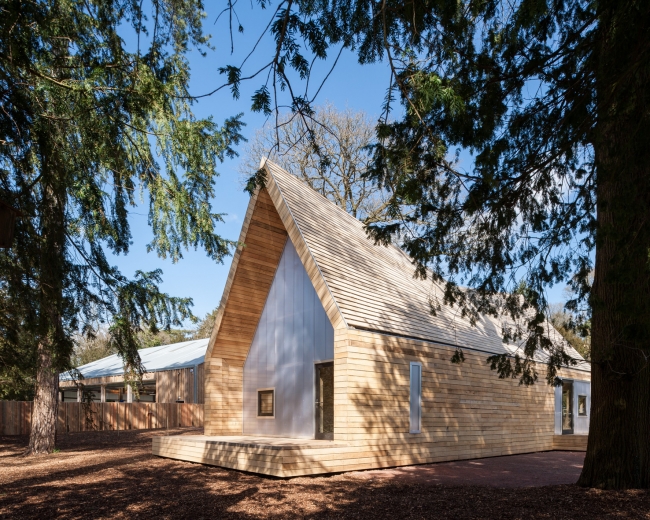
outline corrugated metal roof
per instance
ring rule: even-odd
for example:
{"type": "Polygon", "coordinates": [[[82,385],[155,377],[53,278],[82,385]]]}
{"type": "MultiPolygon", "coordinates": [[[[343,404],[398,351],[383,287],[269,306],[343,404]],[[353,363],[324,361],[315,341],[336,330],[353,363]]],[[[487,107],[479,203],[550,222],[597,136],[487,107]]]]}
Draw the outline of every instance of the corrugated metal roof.
{"type": "MultiPolygon", "coordinates": [[[[152,372],[190,367],[203,363],[209,340],[206,338],[139,350],[144,367],[148,372],[152,372]]],[[[91,378],[118,375],[123,375],[123,362],[121,357],[115,354],[79,367],[77,368],[85,378],[91,378]]],[[[68,373],[59,375],[61,380],[71,379],[68,373]]]]}

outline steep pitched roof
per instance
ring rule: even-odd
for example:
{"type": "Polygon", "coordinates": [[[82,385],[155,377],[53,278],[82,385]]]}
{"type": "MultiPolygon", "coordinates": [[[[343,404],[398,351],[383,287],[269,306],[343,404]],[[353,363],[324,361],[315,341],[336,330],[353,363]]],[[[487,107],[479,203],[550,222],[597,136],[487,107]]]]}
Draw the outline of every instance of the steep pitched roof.
{"type": "MultiPolygon", "coordinates": [[[[384,246],[376,245],[368,238],[362,223],[268,159],[264,164],[268,179],[266,188],[295,245],[335,327],[346,326],[464,347],[495,354],[514,354],[520,346],[503,342],[501,333],[505,322],[485,315],[474,325],[460,315],[459,310],[443,304],[442,289],[430,281],[414,278],[414,267],[404,252],[394,245],[384,246]],[[434,317],[429,311],[432,300],[441,304],[441,309],[434,317]]],[[[550,337],[555,341],[564,341],[555,329],[548,323],[550,337]]],[[[583,359],[573,348],[567,346],[568,353],[577,360],[583,359]]],[[[543,361],[545,356],[540,355],[539,360],[543,361]]]]}

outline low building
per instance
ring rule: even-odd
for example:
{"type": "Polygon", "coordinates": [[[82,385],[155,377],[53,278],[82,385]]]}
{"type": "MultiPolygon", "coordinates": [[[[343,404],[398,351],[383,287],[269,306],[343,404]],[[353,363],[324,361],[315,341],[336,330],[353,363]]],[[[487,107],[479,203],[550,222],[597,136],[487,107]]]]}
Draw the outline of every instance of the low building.
{"type": "Polygon", "coordinates": [[[79,381],[84,386],[80,387],[68,372],[60,375],[59,400],[63,402],[77,402],[82,400],[83,392],[89,392],[94,402],[115,402],[204,403],[204,359],[208,345],[209,339],[200,339],[139,350],[146,372],[137,392],[133,392],[130,385],[125,385],[124,378],[123,361],[117,354],[77,367],[83,378],[79,381]]]}
{"type": "MultiPolygon", "coordinates": [[[[283,477],[427,463],[560,449],[585,449],[590,413],[590,366],[567,343],[565,347],[578,364],[560,370],[565,385],[553,388],[544,381],[546,355],[541,351],[536,359],[540,383],[522,387],[517,379],[500,379],[486,361],[493,354],[521,354],[522,343],[504,342],[502,332],[507,320],[482,315],[474,326],[458,309],[443,304],[442,288],[428,280],[416,278],[411,260],[397,247],[376,245],[367,237],[363,224],[278,166],[265,161],[267,184],[251,198],[206,356],[204,436],[154,437],[153,454],[283,477]],[[457,348],[463,348],[465,360],[460,366],[449,362],[457,348]],[[441,304],[435,315],[430,312],[432,301],[441,304]]],[[[547,333],[552,342],[565,342],[549,322],[547,333]]]]}

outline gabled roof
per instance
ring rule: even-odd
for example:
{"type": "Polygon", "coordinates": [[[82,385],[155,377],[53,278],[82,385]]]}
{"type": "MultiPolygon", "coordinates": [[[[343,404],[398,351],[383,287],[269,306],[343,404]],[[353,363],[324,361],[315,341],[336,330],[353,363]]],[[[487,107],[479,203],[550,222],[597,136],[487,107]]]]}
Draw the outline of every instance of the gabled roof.
{"type": "MultiPolygon", "coordinates": [[[[441,288],[430,280],[415,279],[412,262],[402,250],[393,245],[386,246],[376,245],[368,237],[362,223],[291,174],[268,160],[263,163],[267,174],[267,190],[308,272],[334,327],[345,326],[448,344],[495,354],[514,354],[519,346],[514,344],[504,344],[501,333],[506,322],[485,315],[474,325],[456,309],[443,304],[443,293],[441,288]],[[441,309],[434,317],[429,311],[431,301],[440,303],[441,309]]],[[[565,342],[549,322],[549,336],[555,341],[565,342]]],[[[583,359],[574,349],[565,344],[569,354],[577,360],[583,359]]]]}
{"type": "MultiPolygon", "coordinates": [[[[139,351],[144,366],[147,372],[152,372],[191,367],[203,363],[209,340],[205,339],[200,339],[144,349],[139,351]]],[[[123,362],[121,357],[115,354],[79,367],[77,368],[86,379],[106,376],[123,375],[123,362]]],[[[72,379],[68,373],[60,374],[60,381],[72,379]]]]}

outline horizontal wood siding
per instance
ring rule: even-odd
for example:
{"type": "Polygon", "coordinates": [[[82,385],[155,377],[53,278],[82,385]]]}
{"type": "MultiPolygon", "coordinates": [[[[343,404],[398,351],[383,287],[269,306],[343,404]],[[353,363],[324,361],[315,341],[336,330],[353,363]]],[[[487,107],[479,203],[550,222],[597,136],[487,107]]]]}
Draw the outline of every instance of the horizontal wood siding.
{"type": "MultiPolygon", "coordinates": [[[[81,383],[86,386],[99,386],[109,384],[123,383],[124,379],[123,375],[115,375],[111,376],[106,376],[94,378],[86,378],[79,381],[81,383]]],[[[74,381],[60,381],[59,385],[61,389],[76,387],[78,382],[74,381]]],[[[155,380],[155,376],[156,372],[148,372],[143,375],[143,380],[148,381],[155,380]]]]}
{"type": "MultiPolygon", "coordinates": [[[[335,363],[343,373],[336,378],[338,402],[334,414],[340,418],[335,424],[335,439],[363,443],[381,453],[388,452],[392,454],[391,464],[434,462],[549,450],[553,448],[554,428],[554,389],[543,380],[530,387],[520,386],[517,379],[501,380],[486,364],[487,355],[466,350],[464,364],[455,366],[450,361],[454,349],[445,346],[355,330],[348,330],[346,346],[342,337],[336,344],[335,363]],[[409,376],[410,362],[422,362],[422,429],[420,434],[409,434],[409,376]]],[[[562,376],[589,379],[589,373],[564,370],[562,376]]],[[[542,364],[538,370],[546,370],[542,364]]]]}
{"type": "MultiPolygon", "coordinates": [[[[277,439],[278,443],[293,444],[289,447],[272,446],[271,437],[249,445],[247,438],[205,437],[166,437],[154,440],[153,452],[157,455],[284,477],[368,469],[507,455],[556,449],[579,449],[579,436],[554,436],[554,389],[543,380],[531,387],[520,386],[517,380],[501,380],[486,364],[487,355],[465,350],[466,361],[460,367],[449,362],[454,349],[436,344],[361,331],[336,329],[334,338],[335,378],[335,441],[315,448],[308,440],[302,444],[296,439],[277,439]],[[411,360],[422,363],[422,426],[420,434],[409,434],[409,369],[411,360]]],[[[588,380],[589,372],[563,369],[561,376],[588,380]]]]}
{"type": "Polygon", "coordinates": [[[240,245],[235,253],[208,351],[206,355],[204,388],[205,398],[206,434],[241,434],[243,426],[242,402],[243,386],[243,367],[287,238],[287,232],[267,192],[264,188],[251,199],[240,237],[240,245]]]}
{"type": "Polygon", "coordinates": [[[564,451],[586,451],[588,436],[586,435],[555,435],[553,438],[553,450],[564,451]]]}

